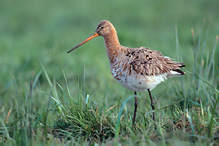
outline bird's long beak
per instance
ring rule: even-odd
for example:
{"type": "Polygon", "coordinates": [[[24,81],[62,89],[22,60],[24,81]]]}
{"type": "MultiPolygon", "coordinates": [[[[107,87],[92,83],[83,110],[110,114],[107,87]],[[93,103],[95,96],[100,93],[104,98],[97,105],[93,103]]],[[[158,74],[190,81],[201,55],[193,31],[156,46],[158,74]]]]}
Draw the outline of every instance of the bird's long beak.
{"type": "Polygon", "coordinates": [[[69,53],[82,45],[92,39],[100,35],[96,32],[95,31],[92,35],[82,42],[67,52],[68,53],[69,53]]]}

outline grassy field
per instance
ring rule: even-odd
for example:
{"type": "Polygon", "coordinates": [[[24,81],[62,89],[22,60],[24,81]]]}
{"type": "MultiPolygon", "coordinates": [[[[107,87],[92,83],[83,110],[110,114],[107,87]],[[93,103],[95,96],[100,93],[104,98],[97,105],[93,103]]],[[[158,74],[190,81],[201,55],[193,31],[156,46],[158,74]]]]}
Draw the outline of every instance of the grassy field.
{"type": "Polygon", "coordinates": [[[219,60],[219,51],[217,45],[219,30],[219,17],[218,0],[170,1],[119,1],[115,0],[105,1],[91,1],[87,0],[79,1],[46,1],[42,0],[34,1],[20,0],[22,1],[0,1],[0,8],[0,142],[4,145],[16,144],[20,145],[59,144],[92,144],[96,143],[109,144],[187,145],[194,144],[198,145],[219,144],[219,116],[218,96],[219,70],[218,66],[219,60]],[[111,21],[116,27],[120,42],[123,46],[136,47],[144,46],[149,47],[186,64],[186,68],[187,76],[171,79],[159,85],[151,92],[155,99],[156,111],[151,110],[149,97],[147,92],[139,92],[139,103],[136,121],[136,127],[132,129],[132,118],[134,107],[133,92],[129,91],[118,84],[112,77],[105,49],[103,38],[98,37],[67,55],[67,51],[92,34],[95,30],[98,23],[105,19],[111,21]],[[151,116],[154,111],[156,115],[157,130],[154,130],[154,122],[151,116]]]}

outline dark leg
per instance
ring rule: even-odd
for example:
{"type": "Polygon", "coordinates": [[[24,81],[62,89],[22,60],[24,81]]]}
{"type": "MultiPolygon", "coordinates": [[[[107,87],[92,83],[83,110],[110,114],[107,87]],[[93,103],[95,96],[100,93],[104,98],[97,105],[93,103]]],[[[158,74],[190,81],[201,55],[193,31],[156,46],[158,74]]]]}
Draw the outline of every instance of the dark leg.
{"type": "Polygon", "coordinates": [[[134,92],[135,98],[135,104],[133,105],[135,105],[133,119],[133,125],[134,127],[136,115],[138,103],[137,96],[137,92],[134,92]]]}
{"type": "MultiPolygon", "coordinates": [[[[150,89],[148,89],[148,92],[150,97],[152,110],[155,110],[154,102],[152,97],[151,94],[150,89]]],[[[155,113],[153,111],[153,117],[152,117],[155,123],[155,113]]],[[[155,128],[156,130],[156,127],[155,128]]]]}

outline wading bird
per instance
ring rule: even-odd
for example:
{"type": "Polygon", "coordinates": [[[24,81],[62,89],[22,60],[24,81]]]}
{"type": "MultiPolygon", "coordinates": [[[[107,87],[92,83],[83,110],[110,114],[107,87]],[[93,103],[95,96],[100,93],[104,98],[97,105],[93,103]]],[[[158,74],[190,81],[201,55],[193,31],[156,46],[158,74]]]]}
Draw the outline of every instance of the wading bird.
{"type": "MultiPolygon", "coordinates": [[[[95,32],[88,38],[67,52],[69,53],[90,40],[98,36],[103,36],[105,43],[106,50],[110,63],[111,72],[115,80],[116,80],[124,87],[130,90],[134,91],[135,99],[133,119],[133,125],[134,127],[138,103],[137,96],[137,92],[147,90],[150,97],[152,110],[155,110],[154,102],[151,94],[151,90],[166,79],[168,78],[180,76],[186,74],[179,68],[186,66],[182,63],[174,62],[170,57],[164,56],[159,52],[152,50],[149,48],[142,47],[138,48],[131,48],[120,45],[116,30],[112,24],[108,20],[104,20],[99,23],[95,32]]],[[[155,115],[153,111],[153,119],[155,122],[155,115]]]]}

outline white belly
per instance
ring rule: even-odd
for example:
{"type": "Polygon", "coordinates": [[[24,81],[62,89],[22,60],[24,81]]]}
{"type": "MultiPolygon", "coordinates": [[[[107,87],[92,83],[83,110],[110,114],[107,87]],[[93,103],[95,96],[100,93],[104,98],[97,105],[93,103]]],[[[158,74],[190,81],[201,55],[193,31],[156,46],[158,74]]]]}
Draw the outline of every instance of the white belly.
{"type": "Polygon", "coordinates": [[[121,78],[121,80],[117,80],[122,86],[130,90],[138,92],[136,91],[144,91],[148,89],[152,90],[154,88],[159,84],[165,80],[167,75],[165,74],[161,75],[155,76],[146,76],[138,75],[138,77],[134,76],[129,76],[125,78],[121,78]],[[140,76],[142,77],[139,77],[140,76]]]}
{"type": "Polygon", "coordinates": [[[130,74],[130,76],[127,72],[123,72],[120,70],[115,70],[111,68],[112,69],[111,72],[113,76],[119,83],[120,84],[124,87],[130,90],[135,91],[144,91],[148,89],[152,90],[154,88],[160,83],[167,79],[167,74],[163,74],[155,76],[140,75],[134,74],[130,74]]]}

